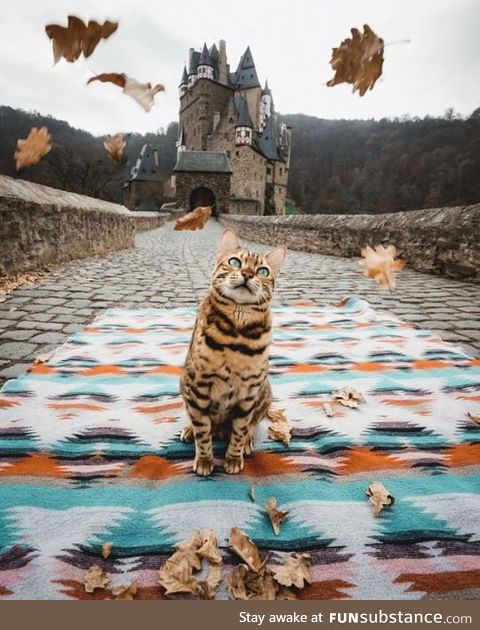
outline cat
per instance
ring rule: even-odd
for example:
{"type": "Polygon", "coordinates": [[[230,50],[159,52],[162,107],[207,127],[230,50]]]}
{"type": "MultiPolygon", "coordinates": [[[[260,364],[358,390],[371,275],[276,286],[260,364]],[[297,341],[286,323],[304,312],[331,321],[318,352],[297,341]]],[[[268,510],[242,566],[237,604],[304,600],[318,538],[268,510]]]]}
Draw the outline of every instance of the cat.
{"type": "Polygon", "coordinates": [[[242,248],[235,232],[227,228],[221,238],[209,291],[199,307],[180,384],[180,389],[190,422],[182,432],[181,440],[195,442],[195,455],[193,470],[199,475],[208,477],[214,469],[212,442],[213,437],[229,441],[224,462],[225,472],[232,474],[239,473],[244,467],[244,456],[253,452],[253,435],[258,422],[264,417],[272,401],[272,394],[268,379],[270,342],[272,325],[270,305],[277,278],[287,253],[286,247],[278,247],[264,255],[250,252],[242,248]]]}

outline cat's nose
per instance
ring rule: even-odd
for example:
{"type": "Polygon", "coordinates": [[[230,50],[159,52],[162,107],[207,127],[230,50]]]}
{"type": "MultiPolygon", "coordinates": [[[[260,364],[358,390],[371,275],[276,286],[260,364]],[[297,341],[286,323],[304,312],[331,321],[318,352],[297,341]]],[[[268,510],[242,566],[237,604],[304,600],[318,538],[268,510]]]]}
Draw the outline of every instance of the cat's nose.
{"type": "Polygon", "coordinates": [[[242,270],[241,273],[244,279],[247,280],[252,278],[253,277],[253,273],[251,271],[247,270],[242,270]]]}

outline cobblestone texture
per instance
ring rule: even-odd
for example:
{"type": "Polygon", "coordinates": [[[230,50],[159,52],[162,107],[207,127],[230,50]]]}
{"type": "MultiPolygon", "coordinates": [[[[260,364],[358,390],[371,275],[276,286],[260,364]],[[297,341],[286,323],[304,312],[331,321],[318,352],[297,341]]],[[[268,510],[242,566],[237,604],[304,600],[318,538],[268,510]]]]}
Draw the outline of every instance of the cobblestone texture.
{"type": "MultiPolygon", "coordinates": [[[[135,249],[61,266],[36,285],[24,285],[3,298],[0,304],[0,383],[21,373],[37,355],[51,350],[108,307],[159,308],[197,303],[207,289],[218,239],[223,229],[217,222],[210,221],[202,232],[174,232],[172,222],[159,229],[137,234],[135,249]]],[[[290,251],[277,288],[277,302],[308,298],[325,305],[353,294],[366,298],[374,307],[392,311],[403,319],[440,333],[444,339],[454,342],[475,356],[480,356],[480,286],[419,273],[407,269],[400,275],[397,288],[393,294],[380,292],[373,280],[364,278],[356,260],[294,251],[290,251]]],[[[259,251],[269,249],[263,245],[251,245],[259,251]]]]}

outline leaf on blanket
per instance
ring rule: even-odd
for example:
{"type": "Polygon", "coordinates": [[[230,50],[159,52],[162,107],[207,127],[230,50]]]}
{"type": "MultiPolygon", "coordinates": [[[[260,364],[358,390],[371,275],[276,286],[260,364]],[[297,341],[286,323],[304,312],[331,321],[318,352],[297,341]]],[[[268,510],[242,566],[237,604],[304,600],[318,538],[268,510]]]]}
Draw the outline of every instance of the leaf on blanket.
{"type": "Polygon", "coordinates": [[[470,412],[469,411],[467,415],[468,415],[470,419],[479,424],[480,424],[480,414],[475,414],[470,412]]]}
{"type": "Polygon", "coordinates": [[[359,391],[352,387],[344,387],[339,390],[332,391],[332,395],[335,401],[347,407],[352,408],[358,408],[359,404],[366,402],[365,398],[359,391]]]}
{"type": "Polygon", "coordinates": [[[162,84],[157,84],[153,87],[151,83],[142,83],[128,76],[124,73],[103,73],[90,78],[87,82],[87,85],[95,81],[105,82],[109,82],[122,87],[123,92],[133,98],[145,111],[149,112],[154,104],[154,97],[157,93],[166,90],[162,84]]]}
{"type": "Polygon", "coordinates": [[[176,545],[178,551],[170,558],[182,556],[186,558],[188,563],[194,570],[201,570],[201,560],[198,554],[198,550],[203,546],[204,539],[199,529],[192,534],[191,538],[176,545]]]}
{"type": "Polygon", "coordinates": [[[324,412],[327,417],[337,417],[335,416],[341,415],[337,412],[335,412],[331,404],[329,403],[323,403],[323,408],[324,412]]]}
{"type": "Polygon", "coordinates": [[[367,487],[366,493],[373,507],[373,515],[378,516],[383,509],[390,506],[394,504],[394,498],[383,485],[379,481],[374,481],[367,487]]]}
{"type": "Polygon", "coordinates": [[[277,509],[277,501],[275,497],[270,497],[267,502],[266,507],[268,515],[272,524],[273,530],[277,537],[280,533],[280,525],[290,513],[289,511],[284,511],[277,509]]]}
{"type": "Polygon", "coordinates": [[[219,552],[217,539],[214,530],[210,529],[203,537],[203,543],[201,547],[197,551],[198,556],[207,560],[212,563],[217,564],[222,562],[222,557],[219,552]]]}
{"type": "Polygon", "coordinates": [[[188,593],[198,595],[198,582],[192,573],[192,566],[188,560],[188,557],[181,552],[177,551],[172,555],[158,571],[158,580],[160,584],[165,590],[167,595],[177,593],[188,593]]]}
{"type": "Polygon", "coordinates": [[[137,594],[138,590],[138,584],[136,581],[132,581],[130,585],[126,586],[121,586],[116,588],[112,590],[113,595],[116,600],[133,600],[137,594]]]}
{"type": "Polygon", "coordinates": [[[176,221],[174,228],[175,231],[186,230],[190,230],[190,231],[203,229],[206,223],[212,214],[212,210],[211,206],[207,206],[203,207],[198,207],[193,210],[176,221]]]}
{"type": "Polygon", "coordinates": [[[259,592],[253,594],[249,598],[250,600],[261,601],[272,601],[276,599],[277,591],[277,585],[271,573],[266,571],[263,576],[258,576],[261,578],[258,583],[259,592]]]}
{"type": "Polygon", "coordinates": [[[198,594],[202,600],[203,599],[212,600],[216,598],[216,590],[222,579],[222,567],[218,566],[210,567],[208,575],[205,580],[198,580],[198,594]]]}
{"type": "Polygon", "coordinates": [[[303,588],[306,582],[311,584],[311,578],[309,569],[310,559],[310,554],[306,553],[291,552],[282,554],[283,564],[275,565],[269,565],[269,569],[272,573],[275,580],[281,585],[286,587],[295,586],[298,588],[303,588]]]}
{"type": "Polygon", "coordinates": [[[104,543],[102,546],[102,554],[103,558],[107,559],[110,555],[112,551],[113,545],[112,541],[107,543],[104,543]]]}
{"type": "Polygon", "coordinates": [[[88,572],[84,574],[83,580],[85,592],[89,593],[93,593],[97,589],[103,589],[110,583],[110,578],[107,576],[102,568],[96,564],[89,566],[88,572]]]}
{"type": "Polygon", "coordinates": [[[41,354],[37,356],[34,360],[34,364],[44,363],[48,362],[52,355],[53,355],[53,351],[50,352],[41,354]]]}
{"type": "Polygon", "coordinates": [[[345,82],[353,85],[353,92],[358,91],[360,96],[371,90],[382,73],[384,58],[384,44],[383,39],[379,38],[366,23],[362,34],[356,27],[351,29],[352,38],[347,38],[341,42],[340,46],[333,48],[330,64],[335,72],[334,77],[326,83],[330,87],[345,82]]]}
{"type": "Polygon", "coordinates": [[[231,529],[230,536],[230,548],[254,571],[258,573],[262,571],[266,563],[266,559],[262,561],[258,548],[239,528],[235,527],[231,529]]]}
{"type": "Polygon", "coordinates": [[[270,407],[266,414],[273,424],[268,429],[268,437],[273,440],[282,442],[285,446],[289,446],[291,438],[291,426],[285,413],[285,409],[280,409],[276,410],[270,407]]]}
{"type": "Polygon", "coordinates": [[[267,412],[267,418],[269,418],[272,422],[276,423],[277,422],[281,423],[282,422],[287,422],[288,424],[288,419],[285,413],[285,409],[278,409],[276,410],[272,408],[274,407],[270,407],[267,412]]]}
{"type": "Polygon", "coordinates": [[[106,20],[104,24],[100,24],[93,20],[89,21],[87,26],[80,18],[70,15],[68,18],[68,25],[65,27],[55,24],[50,24],[45,27],[45,31],[47,35],[52,41],[52,46],[55,65],[63,57],[67,61],[72,63],[78,59],[82,53],[88,58],[93,52],[100,41],[108,38],[118,29],[118,23],[106,20]]]}
{"type": "Polygon", "coordinates": [[[32,166],[38,163],[42,157],[49,153],[52,148],[51,142],[52,138],[46,126],[39,129],[35,127],[31,128],[29,133],[26,139],[17,139],[17,149],[14,154],[16,165],[16,170],[32,166]]]}
{"type": "Polygon", "coordinates": [[[249,496],[252,501],[255,502],[256,498],[256,486],[254,485],[250,487],[249,492],[249,496]]]}
{"type": "Polygon", "coordinates": [[[402,270],[405,265],[405,261],[401,260],[395,260],[396,252],[395,246],[391,245],[385,247],[382,245],[378,245],[374,248],[367,246],[361,250],[362,260],[359,260],[359,264],[364,268],[364,275],[376,280],[381,289],[393,289],[396,285],[395,272],[402,270]]]}
{"type": "Polygon", "coordinates": [[[297,596],[295,592],[285,587],[282,587],[278,590],[276,598],[278,600],[296,600],[297,596]]]}
{"type": "Polygon", "coordinates": [[[110,135],[104,140],[103,144],[108,156],[112,161],[116,163],[120,163],[122,159],[124,149],[126,145],[126,142],[123,137],[123,134],[119,133],[118,134],[111,136],[110,135]]]}

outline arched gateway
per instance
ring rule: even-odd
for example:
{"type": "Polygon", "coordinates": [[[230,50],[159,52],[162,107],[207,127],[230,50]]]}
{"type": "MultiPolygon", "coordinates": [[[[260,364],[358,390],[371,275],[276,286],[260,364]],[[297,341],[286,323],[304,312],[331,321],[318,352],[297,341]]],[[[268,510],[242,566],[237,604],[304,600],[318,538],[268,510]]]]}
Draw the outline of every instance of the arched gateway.
{"type": "Polygon", "coordinates": [[[192,191],[190,195],[190,202],[189,206],[191,210],[196,208],[200,206],[210,206],[212,209],[212,214],[215,215],[217,214],[216,201],[215,196],[212,190],[205,186],[199,186],[192,191]]]}

